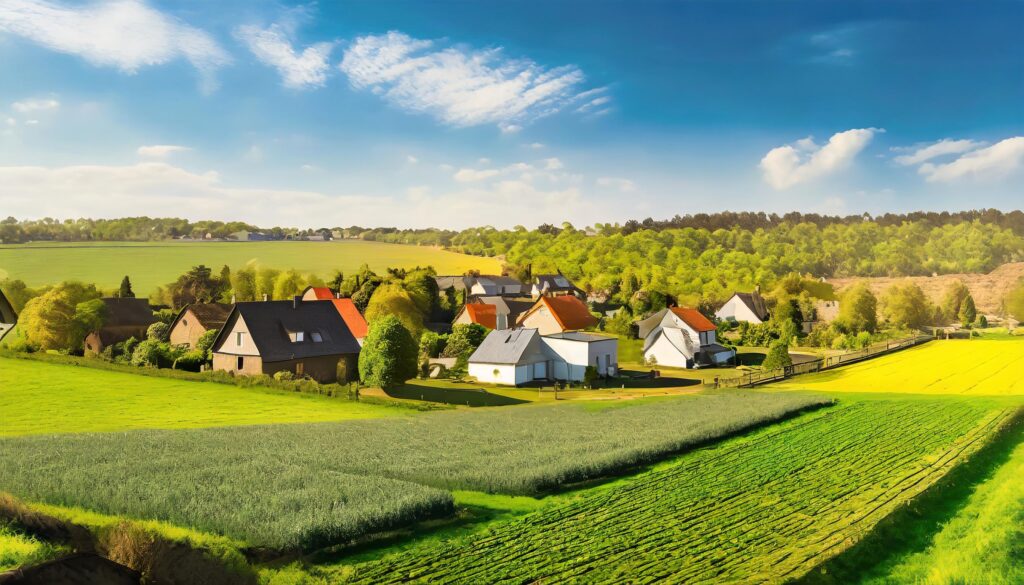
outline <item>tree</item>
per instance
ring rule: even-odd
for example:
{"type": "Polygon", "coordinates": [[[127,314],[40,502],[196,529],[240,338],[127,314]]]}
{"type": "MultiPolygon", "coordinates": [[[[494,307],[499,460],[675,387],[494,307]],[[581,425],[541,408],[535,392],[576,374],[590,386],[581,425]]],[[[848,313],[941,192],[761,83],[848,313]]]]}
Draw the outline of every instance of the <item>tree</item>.
{"type": "Polygon", "coordinates": [[[167,286],[167,299],[173,308],[180,308],[193,303],[211,303],[220,297],[222,286],[218,279],[212,276],[212,270],[204,265],[197,265],[182,275],[173,283],[167,286]]]}
{"type": "Polygon", "coordinates": [[[928,324],[933,320],[935,312],[933,306],[920,287],[910,281],[894,284],[888,288],[883,296],[883,311],[887,320],[891,326],[906,329],[916,329],[928,324]]]}
{"type": "Polygon", "coordinates": [[[256,271],[250,268],[245,268],[234,271],[231,276],[231,286],[232,292],[237,302],[255,301],[258,300],[257,292],[256,271]]]}
{"type": "Polygon", "coordinates": [[[858,333],[862,331],[873,333],[877,330],[877,300],[866,283],[861,282],[848,289],[842,296],[838,315],[835,322],[837,328],[844,332],[851,333],[858,333]]]}
{"type": "Polygon", "coordinates": [[[973,299],[968,293],[968,295],[962,304],[957,315],[961,324],[965,326],[965,327],[974,323],[977,317],[977,310],[973,299]]]}
{"type": "Polygon", "coordinates": [[[408,273],[403,280],[403,286],[426,320],[437,312],[439,308],[440,294],[433,270],[423,269],[417,269],[408,273]]]}
{"type": "Polygon", "coordinates": [[[397,317],[388,315],[371,322],[370,327],[359,356],[359,372],[361,380],[366,384],[386,388],[397,386],[416,376],[418,347],[410,332],[404,327],[397,317]]]}
{"type": "Polygon", "coordinates": [[[123,298],[135,298],[135,294],[132,289],[132,286],[130,281],[129,276],[126,275],[121,282],[118,292],[116,296],[123,298]]]}
{"type": "Polygon", "coordinates": [[[944,319],[950,322],[960,319],[960,313],[967,299],[971,296],[968,288],[962,280],[955,280],[947,287],[942,304],[942,311],[944,319]]]}
{"type": "Polygon", "coordinates": [[[761,366],[763,370],[770,370],[779,369],[792,365],[792,361],[788,351],[788,345],[785,340],[777,340],[771,344],[767,355],[761,366]]]}
{"type": "Polygon", "coordinates": [[[84,338],[88,332],[97,329],[103,322],[105,306],[99,299],[100,294],[93,285],[86,285],[76,282],[64,282],[27,302],[19,318],[19,328],[23,331],[27,345],[44,350],[55,350],[76,351],[81,349],[84,338]]]}
{"type": "Polygon", "coordinates": [[[294,270],[289,270],[279,274],[275,280],[273,290],[272,298],[279,300],[287,300],[301,294],[306,285],[306,281],[301,274],[294,270]]]}
{"type": "Polygon", "coordinates": [[[376,320],[389,316],[393,316],[399,319],[405,329],[417,338],[423,329],[423,316],[416,304],[402,286],[396,283],[388,283],[377,287],[367,306],[365,313],[366,320],[371,324],[376,320]]]}
{"type": "Polygon", "coordinates": [[[633,317],[624,306],[614,315],[605,319],[604,330],[610,333],[626,337],[630,336],[633,331],[633,317]]]}
{"type": "Polygon", "coordinates": [[[159,321],[149,326],[147,330],[147,339],[162,342],[167,342],[169,337],[170,329],[168,324],[159,321]]]}
{"type": "Polygon", "coordinates": [[[210,361],[212,358],[211,351],[220,330],[215,329],[209,329],[202,334],[198,339],[196,343],[196,350],[203,354],[204,361],[210,361]]]}
{"type": "Polygon", "coordinates": [[[1024,322],[1024,281],[1013,290],[1007,296],[1004,303],[1008,315],[1012,317],[1019,322],[1024,322]]]}
{"type": "Polygon", "coordinates": [[[457,324],[453,326],[452,333],[448,336],[448,341],[442,353],[443,357],[452,357],[459,358],[460,361],[467,360],[472,353],[479,347],[488,334],[488,330],[484,326],[473,323],[468,324],[457,324]]]}
{"type": "Polygon", "coordinates": [[[419,345],[421,357],[426,359],[439,357],[447,344],[448,340],[448,336],[431,331],[426,331],[421,335],[419,345]]]}

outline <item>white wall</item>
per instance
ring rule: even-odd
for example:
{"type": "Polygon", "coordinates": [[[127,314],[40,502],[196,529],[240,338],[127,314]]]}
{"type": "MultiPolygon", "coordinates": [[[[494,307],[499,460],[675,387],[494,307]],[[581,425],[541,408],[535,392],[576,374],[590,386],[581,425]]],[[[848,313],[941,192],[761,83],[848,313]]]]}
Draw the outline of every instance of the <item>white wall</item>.
{"type": "Polygon", "coordinates": [[[758,324],[763,323],[744,302],[734,295],[728,302],[716,312],[716,317],[721,320],[744,321],[751,323],[758,324]]]}
{"type": "Polygon", "coordinates": [[[525,370],[526,366],[519,367],[509,364],[470,363],[468,366],[468,375],[474,377],[482,383],[491,383],[505,385],[515,385],[528,381],[519,377],[525,378],[526,374],[525,370]],[[498,375],[493,374],[496,369],[498,371],[498,375]]]}
{"type": "Polygon", "coordinates": [[[596,366],[600,375],[614,375],[617,371],[617,352],[618,340],[613,338],[595,342],[576,341],[571,339],[543,338],[543,342],[554,361],[554,378],[563,380],[582,381],[587,365],[596,366]],[[610,361],[611,368],[607,367],[610,361]]]}
{"type": "Polygon", "coordinates": [[[692,357],[684,354],[662,334],[644,353],[645,360],[649,360],[652,356],[655,358],[657,365],[672,367],[687,368],[687,359],[692,357]]]}
{"type": "Polygon", "coordinates": [[[251,356],[260,355],[246,324],[243,318],[239,315],[228,335],[224,336],[220,345],[213,350],[215,351],[235,355],[247,355],[251,356]],[[244,333],[242,346],[237,345],[237,335],[238,331],[244,333]]]}

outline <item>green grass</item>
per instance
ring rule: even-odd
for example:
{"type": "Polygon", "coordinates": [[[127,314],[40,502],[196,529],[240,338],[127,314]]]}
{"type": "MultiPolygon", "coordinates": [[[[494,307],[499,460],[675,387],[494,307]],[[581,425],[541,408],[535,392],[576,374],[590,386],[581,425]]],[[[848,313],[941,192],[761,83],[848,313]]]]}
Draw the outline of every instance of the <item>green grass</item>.
{"type": "Polygon", "coordinates": [[[39,563],[55,558],[64,552],[62,548],[51,545],[19,531],[7,524],[0,522],[0,573],[20,567],[39,563]]]}
{"type": "Polygon", "coordinates": [[[0,419],[0,436],[57,433],[103,432],[137,429],[166,429],[235,425],[310,422],[409,415],[410,410],[255,387],[245,388],[219,383],[168,379],[37,361],[0,357],[0,403],[3,409],[0,419]]]}
{"type": "Polygon", "coordinates": [[[442,412],[414,417],[315,424],[71,435],[41,435],[0,439],[0,489],[26,501],[76,507],[143,520],[156,520],[235,538],[257,546],[310,549],[407,524],[452,511],[452,495],[437,488],[515,493],[530,493],[628,469],[823,402],[821,398],[785,393],[735,393],[639,402],[627,408],[590,409],[574,404],[442,412]]]}
{"type": "Polygon", "coordinates": [[[114,242],[79,243],[44,243],[20,245],[0,245],[0,280],[6,277],[24,280],[30,287],[68,280],[92,282],[106,289],[116,288],[125,274],[129,275],[138,294],[149,294],[155,287],[166,285],[193,266],[203,264],[218,270],[225,264],[234,269],[249,264],[314,273],[326,278],[337,269],[349,274],[365,263],[380,274],[388,267],[432,266],[441,274],[461,274],[473,268],[485,273],[500,273],[500,262],[494,259],[460,254],[435,248],[360,241],[316,242],[169,242],[142,243],[114,242]]]}
{"type": "Polygon", "coordinates": [[[796,577],[860,539],[877,522],[944,476],[953,466],[972,453],[1014,412],[980,400],[856,400],[682,456],[644,473],[606,485],[476,533],[444,543],[430,542],[362,564],[342,561],[317,569],[331,581],[475,583],[577,582],[777,582],[796,577]]]}

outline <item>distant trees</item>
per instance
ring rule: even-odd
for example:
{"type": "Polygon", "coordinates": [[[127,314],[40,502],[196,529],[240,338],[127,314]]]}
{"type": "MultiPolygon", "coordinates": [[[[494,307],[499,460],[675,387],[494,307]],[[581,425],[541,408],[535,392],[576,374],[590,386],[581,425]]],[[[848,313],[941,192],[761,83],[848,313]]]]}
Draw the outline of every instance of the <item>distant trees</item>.
{"type": "Polygon", "coordinates": [[[866,283],[860,282],[849,288],[842,296],[839,307],[839,314],[835,321],[836,328],[845,333],[858,333],[862,331],[873,333],[877,330],[877,300],[866,283]]]}
{"type": "Polygon", "coordinates": [[[1007,314],[1019,322],[1024,322],[1024,282],[1020,282],[1007,296],[1004,303],[1007,314]]]}
{"type": "Polygon", "coordinates": [[[116,296],[122,298],[134,298],[135,294],[132,289],[132,286],[130,281],[129,276],[126,275],[122,280],[117,293],[116,296]]]}
{"type": "Polygon", "coordinates": [[[100,294],[94,285],[87,285],[77,282],[64,282],[33,298],[26,303],[19,318],[19,326],[29,346],[42,350],[53,350],[76,351],[80,349],[87,333],[100,327],[105,317],[105,305],[99,300],[100,294]]]}
{"type": "Polygon", "coordinates": [[[889,287],[883,296],[882,306],[886,320],[891,326],[902,329],[915,329],[933,323],[936,312],[935,308],[919,286],[911,282],[896,283],[889,287]]]}
{"type": "Polygon", "coordinates": [[[941,307],[941,315],[946,322],[958,321],[965,326],[974,323],[977,317],[977,312],[974,300],[964,282],[956,279],[947,289],[941,307]]]}
{"type": "Polygon", "coordinates": [[[361,380],[368,385],[386,388],[397,386],[416,376],[418,347],[416,342],[410,333],[395,316],[388,315],[371,322],[370,327],[359,357],[359,372],[361,380]]]}

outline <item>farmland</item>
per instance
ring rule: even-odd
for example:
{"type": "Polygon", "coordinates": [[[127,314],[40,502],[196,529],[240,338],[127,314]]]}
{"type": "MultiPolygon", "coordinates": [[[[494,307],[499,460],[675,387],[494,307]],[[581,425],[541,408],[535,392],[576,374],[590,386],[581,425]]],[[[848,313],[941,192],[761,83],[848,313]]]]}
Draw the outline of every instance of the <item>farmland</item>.
{"type": "Polygon", "coordinates": [[[652,470],[449,543],[433,543],[362,564],[339,564],[326,570],[329,578],[357,582],[493,582],[572,581],[607,582],[670,579],[689,582],[779,581],[798,576],[843,549],[898,506],[920,493],[976,448],[1014,412],[979,400],[864,400],[818,412],[684,456],[652,470]]]}
{"type": "Polygon", "coordinates": [[[246,388],[216,383],[169,379],[31,360],[0,357],[0,401],[3,405],[3,414],[0,418],[0,436],[54,433],[100,432],[147,428],[178,428],[296,422],[310,422],[406,415],[409,410],[391,407],[372,405],[256,387],[246,388]]]}
{"type": "Polygon", "coordinates": [[[612,407],[577,405],[542,405],[472,411],[468,410],[375,421],[77,435],[47,435],[3,439],[0,451],[0,488],[26,500],[73,506],[140,519],[158,520],[236,538],[251,544],[279,548],[312,548],[452,511],[452,499],[445,487],[511,493],[528,493],[627,469],[827,401],[797,394],[734,393],[632,402],[612,407]]]}
{"type": "Polygon", "coordinates": [[[317,274],[326,279],[337,269],[349,274],[365,263],[380,274],[388,267],[432,266],[441,274],[461,274],[473,268],[485,273],[500,273],[501,263],[495,259],[464,255],[435,248],[362,241],[315,242],[282,241],[278,242],[158,242],[146,243],[112,242],[9,245],[0,245],[0,280],[6,277],[25,281],[30,287],[71,280],[95,283],[102,288],[116,288],[125,274],[130,276],[137,293],[148,294],[158,286],[164,286],[192,267],[201,264],[218,269],[224,264],[236,269],[248,264],[317,274]]]}
{"type": "Polygon", "coordinates": [[[981,340],[938,341],[871,360],[825,372],[794,378],[771,386],[781,388],[791,388],[827,392],[883,392],[929,394],[988,395],[1024,395],[1024,340],[981,340]]]}

